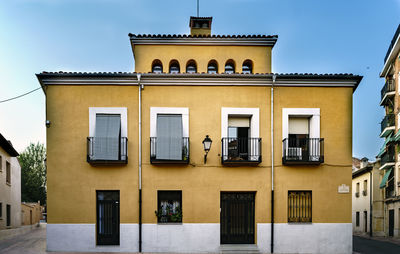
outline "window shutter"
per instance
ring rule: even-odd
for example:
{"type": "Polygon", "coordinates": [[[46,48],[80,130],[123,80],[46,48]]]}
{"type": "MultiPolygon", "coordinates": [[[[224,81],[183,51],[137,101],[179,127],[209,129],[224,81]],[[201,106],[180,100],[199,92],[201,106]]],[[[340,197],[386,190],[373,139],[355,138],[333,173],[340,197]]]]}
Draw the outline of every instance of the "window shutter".
{"type": "Polygon", "coordinates": [[[304,118],[291,117],[290,119],[289,117],[289,134],[309,134],[309,120],[310,119],[302,117],[304,118]]]}
{"type": "Polygon", "coordinates": [[[121,131],[121,115],[101,114],[96,114],[96,121],[94,151],[94,155],[95,159],[100,160],[118,160],[119,156],[119,152],[121,131]]]}
{"type": "Polygon", "coordinates": [[[175,160],[182,160],[182,140],[183,134],[182,119],[182,115],[157,115],[157,138],[156,159],[175,160]]]}
{"type": "Polygon", "coordinates": [[[229,117],[228,120],[228,126],[231,127],[250,127],[250,118],[246,117],[229,117]]]}

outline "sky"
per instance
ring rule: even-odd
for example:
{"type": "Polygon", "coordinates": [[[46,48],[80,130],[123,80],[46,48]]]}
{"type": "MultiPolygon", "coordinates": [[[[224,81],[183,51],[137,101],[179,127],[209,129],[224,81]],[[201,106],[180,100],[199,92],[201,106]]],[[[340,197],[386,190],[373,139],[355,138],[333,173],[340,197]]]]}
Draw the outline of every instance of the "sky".
{"type": "MultiPolygon", "coordinates": [[[[331,1],[309,0],[200,0],[200,16],[213,16],[212,34],[257,34],[276,35],[280,36],[272,52],[272,71],[279,73],[351,73],[364,76],[363,80],[353,95],[353,156],[364,157],[374,160],[383,142],[379,137],[380,123],[384,115],[383,108],[379,106],[380,91],[385,81],[378,76],[384,65],[383,60],[391,40],[399,23],[400,11],[400,0],[339,0],[331,1]]],[[[196,15],[196,0],[1,0],[0,5],[0,101],[28,92],[40,86],[34,74],[45,71],[134,71],[134,61],[127,33],[143,34],[189,34],[189,17],[196,15]]],[[[16,149],[21,152],[32,142],[45,143],[45,97],[41,89],[30,94],[12,101],[0,103],[0,133],[12,142],[16,149]]]]}

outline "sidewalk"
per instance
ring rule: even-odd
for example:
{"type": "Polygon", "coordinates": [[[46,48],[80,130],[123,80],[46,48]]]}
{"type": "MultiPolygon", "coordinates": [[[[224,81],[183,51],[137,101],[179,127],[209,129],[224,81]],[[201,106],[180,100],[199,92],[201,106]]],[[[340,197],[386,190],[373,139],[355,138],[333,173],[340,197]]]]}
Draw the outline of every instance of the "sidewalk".
{"type": "MultiPolygon", "coordinates": [[[[0,230],[0,240],[11,238],[19,235],[24,234],[40,226],[37,225],[39,224],[35,224],[33,225],[29,225],[23,226],[16,228],[0,230]]],[[[41,222],[40,227],[44,227],[47,225],[42,223],[41,222]]]]}
{"type": "Polygon", "coordinates": [[[389,242],[398,245],[400,245],[400,238],[398,237],[386,237],[376,236],[370,237],[369,235],[361,234],[352,234],[355,236],[361,237],[367,239],[375,240],[383,242],[389,242]]]}

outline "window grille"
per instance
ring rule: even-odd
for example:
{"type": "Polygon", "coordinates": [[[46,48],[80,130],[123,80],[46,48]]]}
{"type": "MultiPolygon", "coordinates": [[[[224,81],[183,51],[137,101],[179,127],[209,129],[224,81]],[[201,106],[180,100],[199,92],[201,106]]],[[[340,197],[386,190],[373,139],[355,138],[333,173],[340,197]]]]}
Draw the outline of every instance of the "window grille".
{"type": "Polygon", "coordinates": [[[312,222],[312,192],[310,191],[289,191],[288,194],[288,222],[312,222]]]}

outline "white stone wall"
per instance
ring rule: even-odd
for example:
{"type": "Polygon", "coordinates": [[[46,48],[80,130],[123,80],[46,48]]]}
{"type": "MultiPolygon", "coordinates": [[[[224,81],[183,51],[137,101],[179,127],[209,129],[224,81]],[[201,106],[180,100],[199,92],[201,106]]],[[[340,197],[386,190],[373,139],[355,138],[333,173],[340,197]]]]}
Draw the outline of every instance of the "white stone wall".
{"type": "Polygon", "coordinates": [[[16,157],[10,157],[0,146],[0,155],[2,158],[2,163],[0,173],[0,203],[2,203],[2,216],[0,220],[0,229],[5,229],[6,227],[7,216],[6,213],[6,206],[7,204],[11,205],[11,228],[21,227],[21,168],[19,163],[16,157]],[[6,161],[10,162],[11,170],[11,185],[6,183],[6,161]]]}

